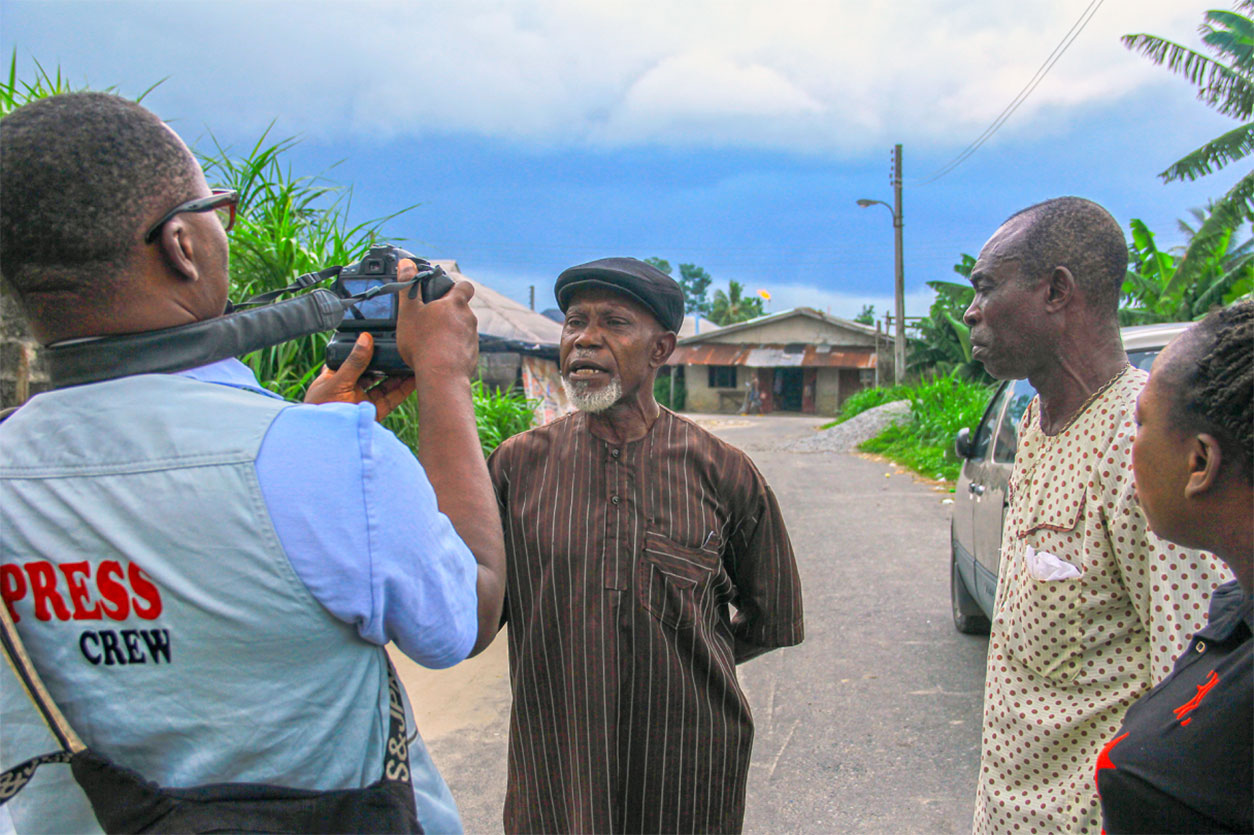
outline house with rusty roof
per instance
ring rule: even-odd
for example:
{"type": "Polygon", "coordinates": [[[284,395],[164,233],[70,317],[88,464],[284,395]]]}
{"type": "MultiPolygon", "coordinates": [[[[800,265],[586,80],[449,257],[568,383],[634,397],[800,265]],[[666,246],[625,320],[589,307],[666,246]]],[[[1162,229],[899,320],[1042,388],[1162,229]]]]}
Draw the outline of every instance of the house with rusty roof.
{"type": "Polygon", "coordinates": [[[780,411],[835,415],[846,397],[874,383],[878,347],[891,355],[892,341],[870,327],[804,306],[680,339],[664,373],[682,375],[686,392],[685,410],[700,412],[741,412],[751,387],[756,387],[762,413],[780,411]]]}

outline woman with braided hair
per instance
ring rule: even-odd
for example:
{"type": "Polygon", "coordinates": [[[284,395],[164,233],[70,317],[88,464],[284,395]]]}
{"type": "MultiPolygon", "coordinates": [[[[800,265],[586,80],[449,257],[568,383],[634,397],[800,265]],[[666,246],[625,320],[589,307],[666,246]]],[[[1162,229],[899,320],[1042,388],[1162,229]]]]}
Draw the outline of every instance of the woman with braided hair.
{"type": "Polygon", "coordinates": [[[1254,832],[1254,650],[1251,584],[1254,550],[1254,299],[1214,312],[1175,339],[1156,359],[1148,382],[1137,402],[1133,464],[1137,494],[1151,528],[1159,537],[1182,546],[1210,550],[1230,567],[1237,579],[1217,588],[1211,600],[1208,625],[1194,635],[1188,649],[1177,658],[1172,674],[1131,707],[1117,736],[1104,747],[1096,765],[1105,831],[1110,834],[1138,832],[1254,832]]]}

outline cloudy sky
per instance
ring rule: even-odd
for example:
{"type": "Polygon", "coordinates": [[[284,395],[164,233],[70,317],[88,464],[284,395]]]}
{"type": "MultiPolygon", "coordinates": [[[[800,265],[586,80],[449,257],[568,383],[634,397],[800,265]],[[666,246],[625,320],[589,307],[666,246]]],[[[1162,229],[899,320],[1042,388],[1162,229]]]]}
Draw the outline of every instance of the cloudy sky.
{"type": "Polygon", "coordinates": [[[421,255],[458,259],[463,271],[524,302],[535,284],[538,308],[550,306],[552,280],[566,266],[608,255],[657,256],[704,266],[722,287],[730,278],[772,294],[772,311],[805,304],[849,317],[869,302],[881,313],[891,305],[893,259],[891,214],[882,206],[856,207],[858,197],[892,201],[888,164],[893,143],[904,144],[907,314],[924,314],[932,296],[925,281],[953,278],[950,268],[962,252],[975,253],[1005,216],[1040,199],[1074,193],[1099,200],[1123,223],[1141,217],[1167,246],[1182,242],[1175,220],[1231,187],[1240,173],[1229,170],[1191,184],[1163,185],[1155,175],[1173,161],[1232,125],[1197,102],[1187,84],[1119,44],[1122,33],[1149,32],[1197,47],[1202,12],[1223,0],[586,0],[382,2],[270,2],[5,0],[0,6],[0,46],[27,78],[35,61],[79,84],[135,95],[161,81],[144,101],[195,146],[216,141],[245,150],[272,124],[272,137],[301,137],[288,156],[293,171],[354,185],[353,216],[360,221],[421,203],[386,227],[421,255]],[[960,166],[928,181],[981,135],[1035,78],[1034,90],[995,133],[960,166]]]}

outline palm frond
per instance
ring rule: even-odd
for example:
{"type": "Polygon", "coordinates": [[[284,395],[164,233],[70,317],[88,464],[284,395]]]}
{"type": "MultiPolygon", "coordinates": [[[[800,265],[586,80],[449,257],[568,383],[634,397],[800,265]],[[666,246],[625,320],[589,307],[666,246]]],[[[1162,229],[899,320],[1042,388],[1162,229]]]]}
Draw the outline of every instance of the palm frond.
{"type": "Polygon", "coordinates": [[[1213,307],[1222,305],[1225,299],[1241,280],[1249,280],[1254,274],[1254,255],[1247,255],[1237,259],[1229,265],[1227,270],[1220,276],[1195,299],[1193,305],[1195,317],[1203,316],[1213,307]]]}
{"type": "Polygon", "coordinates": [[[1247,72],[1254,67],[1254,22],[1250,18],[1237,13],[1223,10],[1210,10],[1204,15],[1207,22],[1198,27],[1204,42],[1216,51],[1231,58],[1236,69],[1247,72]]]}
{"type": "Polygon", "coordinates": [[[1229,163],[1234,162],[1254,153],[1254,121],[1227,132],[1190,153],[1158,175],[1165,182],[1187,179],[1191,181],[1220,169],[1229,163]]]}
{"type": "Polygon", "coordinates": [[[1126,35],[1120,39],[1126,48],[1139,52],[1156,64],[1164,65],[1172,72],[1181,76],[1198,89],[1198,98],[1220,113],[1242,120],[1248,119],[1254,111],[1254,85],[1249,78],[1193,50],[1160,37],[1143,33],[1126,35]]]}
{"type": "Polygon", "coordinates": [[[1191,286],[1206,268],[1207,262],[1215,253],[1221,240],[1226,243],[1231,232],[1246,222],[1254,221],[1254,170],[1236,183],[1214,206],[1208,218],[1199,228],[1190,242],[1170,284],[1169,289],[1191,286]]]}

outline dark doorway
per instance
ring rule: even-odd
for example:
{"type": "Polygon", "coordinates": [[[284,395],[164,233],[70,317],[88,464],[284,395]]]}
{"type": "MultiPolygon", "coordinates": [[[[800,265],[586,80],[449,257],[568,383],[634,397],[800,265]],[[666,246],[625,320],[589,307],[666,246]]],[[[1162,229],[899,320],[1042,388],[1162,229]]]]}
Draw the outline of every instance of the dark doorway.
{"type": "Polygon", "coordinates": [[[803,369],[796,367],[775,368],[774,380],[775,396],[775,407],[779,410],[786,411],[801,412],[803,407],[803,387],[804,379],[803,369]]]}

